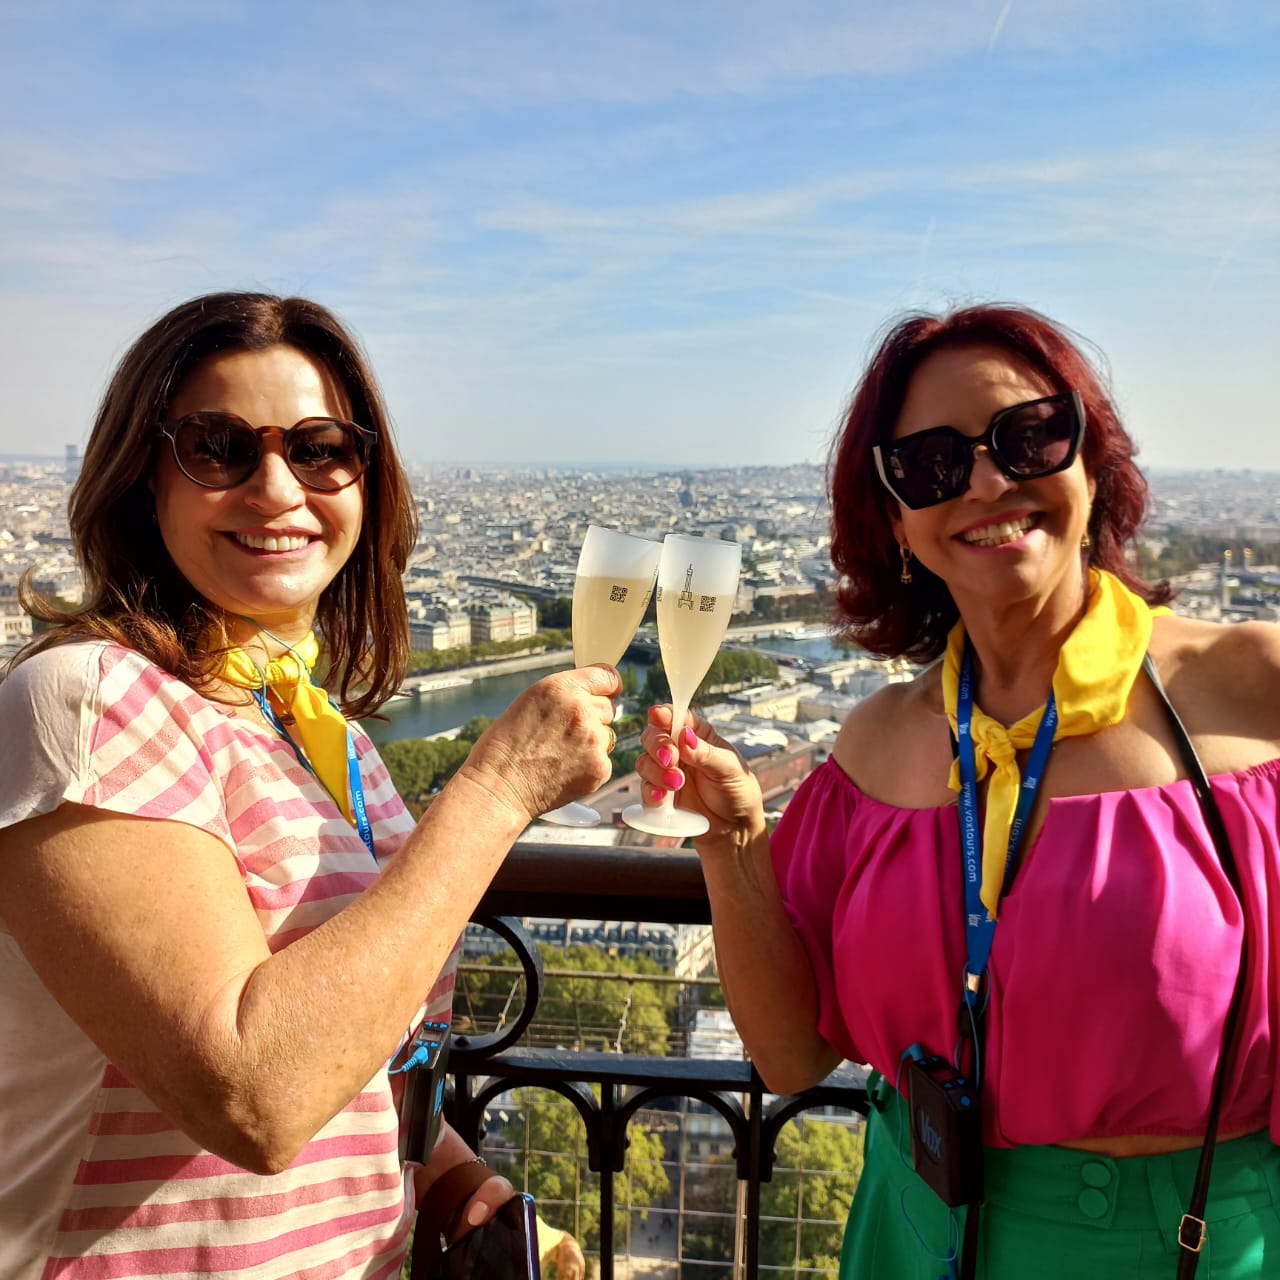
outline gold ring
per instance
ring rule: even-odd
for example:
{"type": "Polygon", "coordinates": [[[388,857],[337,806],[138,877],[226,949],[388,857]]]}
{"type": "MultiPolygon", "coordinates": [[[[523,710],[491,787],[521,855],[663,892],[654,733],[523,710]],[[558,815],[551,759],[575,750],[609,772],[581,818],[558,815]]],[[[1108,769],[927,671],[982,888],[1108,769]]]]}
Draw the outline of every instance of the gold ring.
{"type": "Polygon", "coordinates": [[[612,727],[608,727],[609,741],[606,753],[610,755],[613,753],[617,740],[616,735],[612,727]]]}

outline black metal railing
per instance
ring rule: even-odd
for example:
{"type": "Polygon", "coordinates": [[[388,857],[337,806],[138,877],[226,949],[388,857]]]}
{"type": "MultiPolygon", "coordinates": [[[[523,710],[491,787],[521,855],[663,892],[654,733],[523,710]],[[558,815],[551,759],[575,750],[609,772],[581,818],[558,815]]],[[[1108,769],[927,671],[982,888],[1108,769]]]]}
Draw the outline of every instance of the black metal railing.
{"type": "Polygon", "coordinates": [[[450,1061],[453,1090],[447,1110],[452,1124],[468,1142],[479,1143],[487,1109],[500,1094],[527,1085],[563,1095],[576,1109],[584,1126],[589,1167],[599,1178],[600,1278],[614,1280],[615,1178],[624,1171],[629,1126],[639,1111],[660,1099],[683,1098],[704,1104],[723,1118],[733,1137],[733,1168],[745,1194],[741,1246],[742,1276],[755,1280],[760,1270],[761,1186],[772,1178],[776,1144],[783,1125],[805,1111],[830,1106],[867,1114],[864,1073],[846,1064],[820,1085],[796,1096],[778,1097],[769,1094],[750,1062],[738,1059],[666,1057],[532,1047],[521,1042],[538,1009],[546,985],[539,951],[520,922],[522,916],[698,924],[710,922],[710,909],[698,859],[693,853],[536,845],[516,846],[473,918],[505,938],[524,972],[526,1000],[509,1024],[485,1035],[456,1035],[450,1061]]]}

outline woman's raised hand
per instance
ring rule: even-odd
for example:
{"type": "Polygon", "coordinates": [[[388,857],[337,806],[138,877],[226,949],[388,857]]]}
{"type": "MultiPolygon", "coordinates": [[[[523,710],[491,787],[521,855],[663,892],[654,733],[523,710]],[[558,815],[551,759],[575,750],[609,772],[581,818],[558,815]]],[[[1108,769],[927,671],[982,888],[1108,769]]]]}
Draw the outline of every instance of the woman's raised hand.
{"type": "Polygon", "coordinates": [[[475,743],[463,769],[488,789],[518,807],[532,820],[542,813],[592,791],[607,781],[611,773],[609,754],[616,740],[611,727],[614,711],[611,699],[621,693],[621,680],[615,668],[599,664],[546,676],[525,690],[475,743]]]}
{"type": "Polygon", "coordinates": [[[640,740],[645,753],[637,760],[636,770],[641,779],[646,803],[657,803],[665,790],[677,790],[676,805],[705,815],[711,826],[707,834],[694,840],[700,851],[727,835],[744,840],[765,830],[762,795],[757,780],[734,749],[718,735],[708,722],[690,714],[684,726],[672,737],[670,705],[658,705],[649,709],[649,723],[640,740]]]}

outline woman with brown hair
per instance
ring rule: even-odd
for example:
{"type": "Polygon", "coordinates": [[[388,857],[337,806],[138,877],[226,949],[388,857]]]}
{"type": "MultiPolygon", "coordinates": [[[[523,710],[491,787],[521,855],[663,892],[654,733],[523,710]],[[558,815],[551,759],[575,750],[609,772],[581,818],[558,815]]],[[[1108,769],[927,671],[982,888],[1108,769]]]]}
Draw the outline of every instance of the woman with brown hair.
{"type": "Polygon", "coordinates": [[[846,1058],[875,1068],[864,1168],[845,1239],[840,1275],[861,1280],[933,1280],[948,1273],[1004,1278],[1157,1277],[1247,1277],[1280,1269],[1280,1106],[1276,1092],[1280,1003],[1280,629],[1263,622],[1226,626],[1169,615],[1169,586],[1143,583],[1125,557],[1145,510],[1146,486],[1104,384],[1068,334],[1041,315],[1016,306],[983,306],[903,319],[884,336],[856,391],[831,456],[832,551],[845,630],[871,653],[931,663],[912,683],[888,685],[849,713],[830,760],[813,772],[769,837],[754,777],[703,720],[672,732],[666,707],[652,710],[639,772],[659,792],[664,762],[685,772],[678,802],[708,816],[711,832],[695,841],[707,878],[725,996],[763,1080],[778,1093],[802,1090],[846,1058]],[[1206,1208],[1195,1191],[1203,1148],[1214,1161],[1206,1208]],[[1197,798],[1197,759],[1212,779],[1197,798]]]}
{"type": "MultiPolygon", "coordinates": [[[[195,299],[166,314],[127,351],[105,394],[71,501],[71,535],[84,572],[84,604],[67,611],[28,601],[51,628],[20,655],[0,687],[0,1270],[13,1278],[202,1275],[389,1277],[400,1272],[416,1201],[441,1177],[474,1157],[446,1126],[426,1167],[401,1158],[400,1069],[422,1024],[448,1021],[458,936],[507,850],[532,817],[604,781],[617,673],[597,666],[545,678],[512,703],[415,827],[357,718],[376,710],[401,682],[407,657],[407,617],[400,579],[416,537],[415,508],[377,388],[355,341],[328,311],[306,300],[228,292],[195,299]],[[310,676],[322,642],[328,667],[323,689],[310,676]]],[[[484,1180],[465,1203],[465,1222],[482,1223],[512,1190],[497,1177],[484,1180]]]]}

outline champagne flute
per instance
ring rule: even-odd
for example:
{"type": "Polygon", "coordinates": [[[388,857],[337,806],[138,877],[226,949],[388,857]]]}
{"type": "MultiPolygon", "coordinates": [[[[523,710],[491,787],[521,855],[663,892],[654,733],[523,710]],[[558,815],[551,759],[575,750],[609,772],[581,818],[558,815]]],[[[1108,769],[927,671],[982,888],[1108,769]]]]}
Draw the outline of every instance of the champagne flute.
{"type": "MultiPolygon", "coordinates": [[[[575,666],[579,667],[601,663],[616,667],[642,620],[651,596],[662,543],[594,525],[589,525],[580,553],[573,592],[572,637],[575,666]]],[[[584,804],[573,802],[543,814],[542,819],[559,825],[592,827],[602,821],[598,811],[584,804]]]]}
{"type": "MultiPolygon", "coordinates": [[[[741,566],[741,545],[720,540],[671,534],[664,540],[657,581],[657,618],[660,649],[672,696],[672,738],[679,736],[692,697],[718,651],[731,617],[741,566]]],[[[668,790],[659,805],[635,804],[623,809],[622,819],[633,828],[657,835],[697,836],[710,829],[706,817],[674,806],[674,792],[668,790]]]]}

